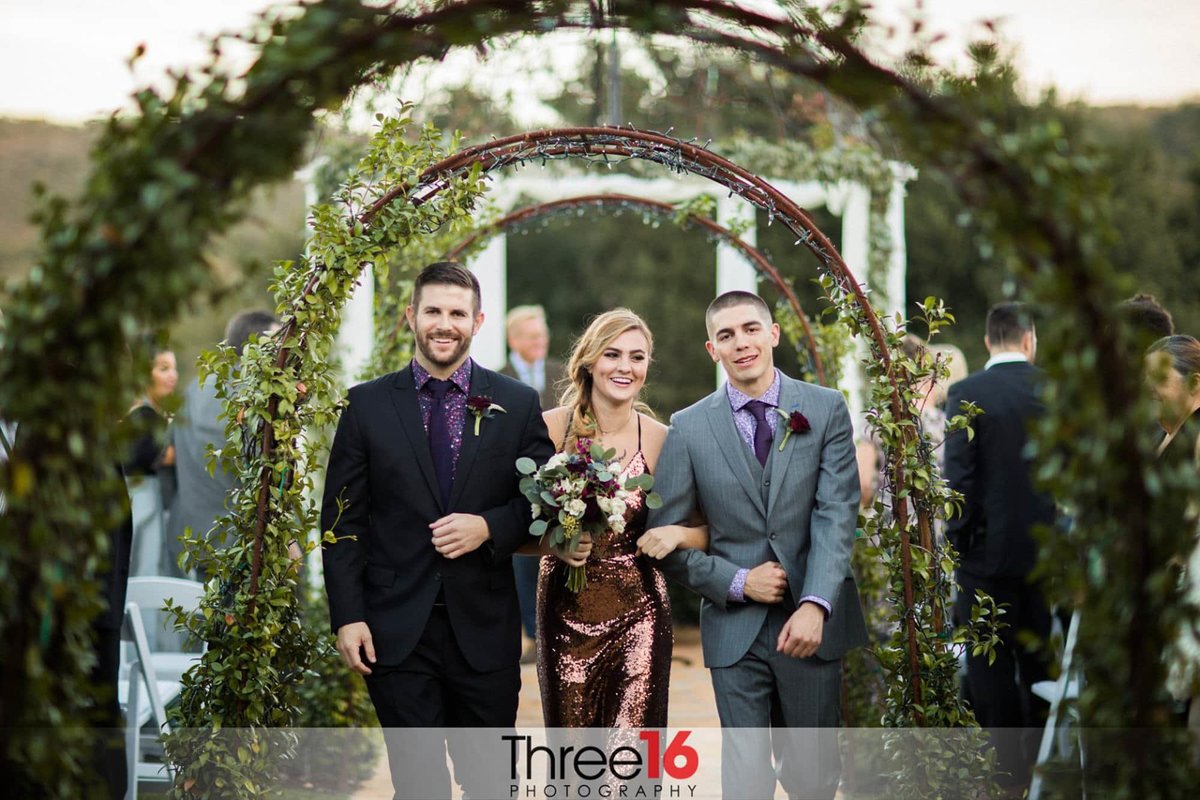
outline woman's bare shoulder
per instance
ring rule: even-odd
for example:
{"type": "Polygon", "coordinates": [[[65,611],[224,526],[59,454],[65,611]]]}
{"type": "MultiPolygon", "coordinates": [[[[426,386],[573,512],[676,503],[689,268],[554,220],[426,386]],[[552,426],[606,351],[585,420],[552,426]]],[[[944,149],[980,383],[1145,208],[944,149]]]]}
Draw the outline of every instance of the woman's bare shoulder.
{"type": "Polygon", "coordinates": [[[657,420],[645,414],[641,415],[643,438],[656,437],[659,442],[664,441],[668,431],[668,426],[657,420]]]}
{"type": "Polygon", "coordinates": [[[571,409],[566,406],[560,406],[543,411],[543,418],[547,426],[550,437],[557,447],[565,434],[571,418],[571,409]]]}

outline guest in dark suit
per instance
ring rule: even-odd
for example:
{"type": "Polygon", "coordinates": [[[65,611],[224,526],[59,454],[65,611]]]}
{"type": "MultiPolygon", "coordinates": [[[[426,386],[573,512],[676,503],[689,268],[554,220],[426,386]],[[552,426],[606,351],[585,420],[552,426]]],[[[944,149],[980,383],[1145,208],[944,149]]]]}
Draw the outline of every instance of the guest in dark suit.
{"type": "MultiPolygon", "coordinates": [[[[542,410],[557,407],[556,388],[565,375],[564,363],[548,357],[550,338],[544,307],[537,304],[513,307],[506,316],[506,333],[509,350],[509,360],[499,373],[519,380],[538,391],[542,410]]],[[[512,559],[521,611],[522,627],[528,640],[521,658],[522,663],[536,662],[536,594],[539,558],[519,557],[512,559]]]]}
{"type": "Polygon", "coordinates": [[[531,542],[531,508],[519,491],[515,462],[523,456],[543,464],[553,452],[534,389],[473,363],[468,348],[483,321],[478,280],[462,266],[440,261],[419,274],[406,316],[416,338],[416,356],[404,369],[352,388],[332,445],[322,507],[322,527],[338,538],[323,547],[324,574],[337,646],[348,666],[364,675],[380,722],[393,733],[386,738],[396,797],[451,797],[445,755],[448,743],[457,782],[470,797],[492,796],[478,774],[479,753],[468,750],[459,733],[404,735],[404,729],[514,727],[520,682],[520,616],[511,562],[514,551],[531,542]]]}
{"type": "MultiPolygon", "coordinates": [[[[1041,372],[1033,365],[1037,344],[1035,326],[1027,309],[1018,303],[1002,303],[989,309],[985,342],[991,356],[984,369],[953,385],[948,392],[947,415],[959,414],[962,402],[974,402],[983,412],[972,420],[973,439],[964,431],[953,432],[946,441],[946,476],[951,487],[964,495],[962,514],[948,521],[947,535],[962,556],[957,576],[961,588],[954,608],[957,620],[968,621],[977,590],[985,592],[1006,608],[995,661],[989,665],[987,656],[967,655],[967,680],[976,716],[983,728],[1032,728],[1043,724],[1046,705],[1031,694],[1031,685],[1048,677],[1043,650],[1027,643],[1028,633],[1043,641],[1050,635],[1051,617],[1041,589],[1028,579],[1038,557],[1033,527],[1053,524],[1056,510],[1052,499],[1034,489],[1031,464],[1025,452],[1028,426],[1043,410],[1039,395],[1041,372]]],[[[1001,768],[1010,773],[1013,784],[1027,782],[1035,751],[1016,736],[997,732],[995,738],[1001,768]]]]}

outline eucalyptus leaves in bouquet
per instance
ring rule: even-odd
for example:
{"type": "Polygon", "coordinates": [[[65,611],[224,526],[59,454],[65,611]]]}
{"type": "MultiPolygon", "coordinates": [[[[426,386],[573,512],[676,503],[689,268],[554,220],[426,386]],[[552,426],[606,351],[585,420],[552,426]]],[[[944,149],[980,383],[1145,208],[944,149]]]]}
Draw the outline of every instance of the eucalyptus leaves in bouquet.
{"type": "MultiPolygon", "coordinates": [[[[624,531],[627,512],[637,490],[644,492],[646,507],[653,509],[662,506],[661,497],[652,491],[654,477],[645,473],[620,481],[622,468],[615,451],[585,438],[576,440],[573,452],[558,452],[540,469],[531,458],[521,458],[516,463],[517,472],[523,476],[519,488],[532,505],[532,521],[529,528],[530,534],[557,549],[574,552],[583,533],[596,537],[608,530],[618,534],[624,531]]],[[[586,565],[569,567],[567,587],[577,593],[586,587],[586,565]]]]}

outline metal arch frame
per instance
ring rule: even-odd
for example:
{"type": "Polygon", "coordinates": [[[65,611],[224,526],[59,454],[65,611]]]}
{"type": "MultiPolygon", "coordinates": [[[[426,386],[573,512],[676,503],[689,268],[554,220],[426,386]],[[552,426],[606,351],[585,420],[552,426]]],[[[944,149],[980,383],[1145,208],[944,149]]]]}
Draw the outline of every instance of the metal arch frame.
{"type": "MultiPolygon", "coordinates": [[[[679,210],[670,204],[658,200],[621,193],[606,193],[585,195],[529,205],[513,211],[470,234],[444,255],[446,260],[459,260],[466,251],[482,240],[496,235],[510,227],[564,210],[583,207],[636,206],[664,216],[674,216],[679,210]]],[[[711,219],[694,213],[688,213],[686,219],[689,224],[694,224],[738,250],[758,273],[770,280],[783,295],[802,325],[808,353],[818,380],[822,385],[826,384],[825,372],[813,330],[790,283],[761,250],[733,233],[730,229],[711,219]]]]}
{"type": "Polygon", "coordinates": [[[396,186],[360,214],[359,221],[368,226],[385,206],[402,198],[418,205],[429,201],[449,184],[464,175],[477,163],[485,175],[503,168],[575,158],[611,165],[635,159],[656,163],[673,171],[705,177],[767,213],[768,219],[785,225],[831,275],[840,289],[853,297],[868,322],[867,334],[872,337],[890,375],[892,370],[886,337],[864,290],[827,237],[819,230],[804,210],[768,182],[706,148],[663,134],[623,127],[574,127],[528,132],[469,147],[425,169],[416,185],[396,186]]]}

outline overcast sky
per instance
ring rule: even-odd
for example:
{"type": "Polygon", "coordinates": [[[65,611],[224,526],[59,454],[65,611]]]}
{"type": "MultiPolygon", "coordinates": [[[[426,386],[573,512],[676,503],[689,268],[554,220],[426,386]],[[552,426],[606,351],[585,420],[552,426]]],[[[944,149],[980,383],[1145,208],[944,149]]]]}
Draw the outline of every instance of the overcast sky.
{"type": "MultiPolygon", "coordinates": [[[[167,68],[194,64],[205,57],[205,36],[244,28],[258,11],[275,4],[265,0],[0,0],[0,115],[76,122],[103,115],[123,105],[132,90],[161,76],[167,68]],[[147,44],[147,53],[132,74],[125,61],[139,43],[147,44]]],[[[982,18],[998,19],[1007,38],[1019,47],[1018,66],[1031,86],[1057,85],[1067,98],[1082,98],[1098,104],[1128,103],[1159,104],[1200,97],[1200,0],[924,0],[925,12],[931,28],[950,34],[937,55],[950,59],[982,18]]],[[[902,19],[902,11],[913,7],[916,0],[876,0],[884,19],[902,19]]]]}

